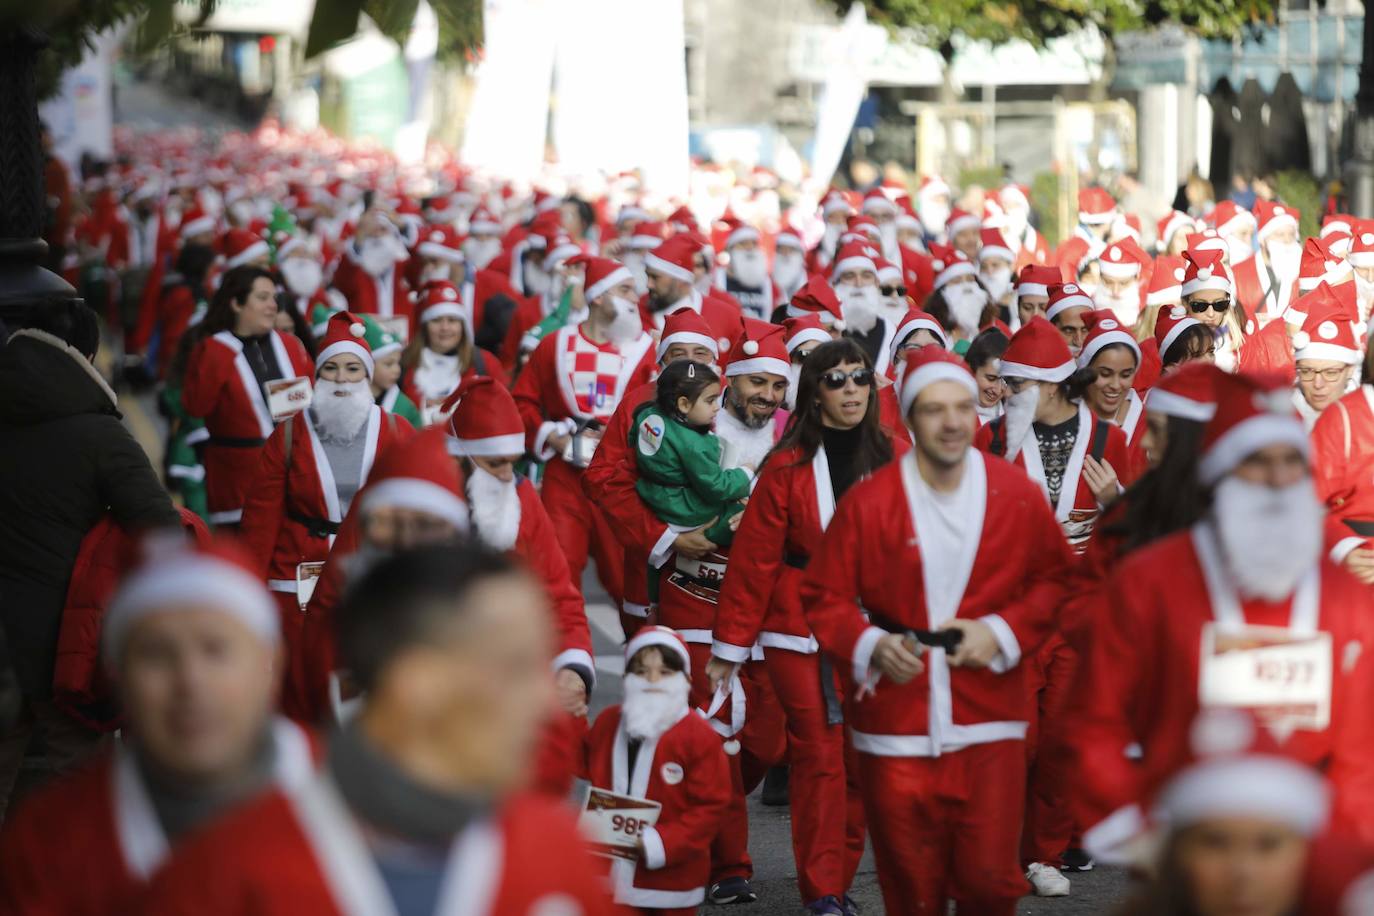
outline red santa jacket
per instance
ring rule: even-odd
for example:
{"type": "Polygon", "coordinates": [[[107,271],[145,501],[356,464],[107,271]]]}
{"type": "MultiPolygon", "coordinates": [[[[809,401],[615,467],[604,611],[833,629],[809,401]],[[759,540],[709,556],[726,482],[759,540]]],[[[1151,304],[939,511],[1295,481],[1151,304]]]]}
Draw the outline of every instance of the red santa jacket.
{"type": "MultiPolygon", "coordinates": [[[[307,411],[300,412],[274,430],[263,450],[244,508],[239,537],[259,565],[259,573],[273,591],[296,593],[297,565],[325,561],[333,539],[327,532],[332,526],[336,531],[343,518],[334,474],[307,411]],[[292,434],[290,466],[286,467],[285,436],[288,427],[292,434]]],[[[362,445],[360,491],[377,456],[394,442],[408,437],[414,430],[406,420],[387,413],[375,405],[371,408],[362,445]]]]}
{"type": "Polygon", "coordinates": [[[198,305],[195,294],[191,287],[183,283],[169,288],[162,293],[151,306],[140,311],[136,325],[125,343],[125,353],[141,354],[146,350],[155,329],[161,331],[158,348],[157,371],[159,377],[164,377],[181,339],[195,315],[198,305]]]}
{"type": "Polygon", "coordinates": [[[356,314],[371,314],[383,317],[400,316],[411,318],[413,313],[413,303],[410,296],[410,288],[404,276],[404,261],[395,262],[388,278],[380,280],[367,273],[355,259],[353,245],[346,245],[339,259],[331,281],[332,286],[347,299],[349,310],[356,314]]]}
{"type": "MultiPolygon", "coordinates": [[[[1259,329],[1261,318],[1278,318],[1273,312],[1277,307],[1278,293],[1270,289],[1272,283],[1267,265],[1263,263],[1261,254],[1258,253],[1232,267],[1235,284],[1235,296],[1245,312],[1245,330],[1248,335],[1259,329]]],[[[1293,303],[1300,296],[1295,280],[1290,289],[1287,304],[1293,303]]]]}
{"type": "MultiPolygon", "coordinates": [[[[323,775],[291,790],[274,792],[232,814],[184,843],[172,863],[155,878],[136,912],[206,916],[344,916],[348,914],[395,914],[395,907],[362,832],[331,783],[323,775]]],[[[492,817],[473,823],[453,842],[435,913],[446,916],[500,916],[562,912],[607,916],[611,910],[595,864],[579,841],[575,823],[563,804],[532,797],[519,797],[503,803],[492,817]]]]}
{"type": "MultiPolygon", "coordinates": [[[[1074,447],[1066,469],[1054,513],[1071,545],[1081,553],[1092,534],[1101,509],[1082,471],[1086,456],[1091,454],[1110,463],[1123,488],[1133,482],[1136,462],[1132,460],[1123,431],[1114,425],[1100,420],[1083,404],[1078,407],[1079,424],[1074,447]]],[[[1025,443],[1015,456],[1014,461],[1041,489],[1043,495],[1048,496],[1039,452],[1031,430],[1025,443]]],[[[1004,418],[999,418],[980,427],[975,437],[975,447],[1002,457],[1006,451],[1004,418]]]]}
{"type": "Polygon", "coordinates": [[[973,744],[1025,739],[1029,707],[1022,656],[1031,656],[1052,630],[1071,561],[1070,553],[1040,489],[1006,461],[969,449],[964,474],[969,528],[955,568],[932,568],[922,544],[934,534],[923,520],[930,498],[912,452],[851,487],[811,559],[801,590],[801,605],[822,649],[834,658],[852,697],[854,686],[870,683],[869,663],[874,646],[887,630],[935,629],[951,618],[981,619],[993,629],[1002,652],[987,669],[949,668],[942,649],[924,654],[926,671],[904,686],[878,680],[870,696],[850,704],[847,716],[856,750],[880,756],[933,756],[973,744]]]}
{"type": "Polygon", "coordinates": [[[1348,393],[1322,412],[1311,432],[1312,453],[1311,466],[1318,495],[1326,505],[1330,518],[1344,525],[1347,541],[1341,545],[1345,553],[1363,543],[1369,535],[1356,532],[1350,524],[1374,523],[1374,387],[1364,383],[1356,390],[1348,393]]]}
{"type": "Polygon", "coordinates": [[[1096,843],[1108,845],[1129,834],[1135,823],[1125,812],[1140,798],[1143,770],[1163,771],[1186,760],[1190,750],[1190,730],[1200,706],[1202,644],[1208,624],[1265,626],[1331,635],[1330,721],[1322,730],[1297,729],[1281,743],[1284,752],[1324,770],[1336,791],[1338,812],[1368,835],[1374,831],[1374,721],[1365,707],[1374,690],[1374,663],[1365,649],[1374,643],[1374,608],[1367,588],[1325,558],[1288,601],[1242,600],[1230,587],[1213,531],[1205,522],[1136,551],[1120,561],[1108,581],[1103,619],[1095,627],[1080,681],[1081,708],[1068,735],[1080,760],[1078,796],[1087,825],[1123,807],[1096,835],[1096,843]],[[1131,744],[1141,745],[1145,757],[1139,765],[1124,755],[1131,744]]]}
{"type": "MultiPolygon", "coordinates": [[[[731,547],[730,574],[723,585],[713,635],[713,655],[737,663],[748,661],[752,645],[808,653],[817,651],[817,644],[807,623],[800,600],[800,586],[806,568],[835,511],[835,498],[832,490],[826,452],[822,444],[810,461],[803,460],[800,447],[772,453],[760,474],[731,547]]],[[[899,457],[910,447],[908,439],[891,439],[894,457],[899,457]]]]}
{"type": "Polygon", "coordinates": [[[1294,350],[1285,320],[1273,320],[1263,328],[1241,337],[1237,365],[1238,371],[1261,374],[1273,374],[1296,377],[1296,360],[1294,350]]]}
{"type": "MultiPolygon", "coordinates": [[[[257,467],[261,449],[275,428],[265,394],[242,352],[242,342],[229,331],[221,331],[201,341],[192,353],[187,366],[182,394],[183,405],[190,415],[203,418],[210,437],[205,456],[207,497],[211,523],[236,523],[240,520],[245,495],[257,467]]],[[[283,377],[301,376],[313,377],[313,367],[302,343],[293,336],[274,331],[269,338],[283,377]]]]}
{"type": "Polygon", "coordinates": [[[679,909],[696,907],[703,902],[710,875],[710,848],[732,794],[729,764],[716,734],[699,715],[685,710],[680,720],[656,739],[645,739],[638,750],[633,771],[629,769],[628,738],[621,724],[621,707],[613,706],[601,713],[588,736],[584,776],[595,787],[661,803],[662,807],[656,824],[643,830],[644,856],[638,863],[616,859],[611,870],[615,902],[645,909],[679,909]]]}
{"type": "MultiPolygon", "coordinates": [[[[145,883],[167,859],[171,846],[156,814],[132,753],[121,744],[78,770],[44,786],[19,804],[0,832],[0,897],[5,913],[15,916],[92,916],[115,913],[158,912],[134,906],[145,883]]],[[[284,720],[277,720],[273,733],[276,744],[275,775],[278,785],[292,785],[307,781],[314,768],[314,750],[307,734],[284,720]]]]}

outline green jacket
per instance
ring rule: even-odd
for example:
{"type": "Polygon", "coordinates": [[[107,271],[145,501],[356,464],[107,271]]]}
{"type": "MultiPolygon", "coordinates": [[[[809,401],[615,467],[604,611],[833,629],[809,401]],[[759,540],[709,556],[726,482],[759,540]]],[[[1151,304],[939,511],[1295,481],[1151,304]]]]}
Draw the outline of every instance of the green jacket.
{"type": "Polygon", "coordinates": [[[713,433],[697,431],[662,413],[651,403],[640,409],[629,437],[629,446],[635,455],[640,476],[636,486],[637,492],[658,518],[667,524],[695,528],[718,518],[724,521],[729,504],[749,496],[751,475],[743,469],[724,469],[720,467],[721,443],[713,433]]]}
{"type": "Polygon", "coordinates": [[[401,389],[399,385],[395,385],[382,394],[379,404],[383,409],[407,420],[418,431],[423,425],[422,416],[416,405],[401,389]]]}

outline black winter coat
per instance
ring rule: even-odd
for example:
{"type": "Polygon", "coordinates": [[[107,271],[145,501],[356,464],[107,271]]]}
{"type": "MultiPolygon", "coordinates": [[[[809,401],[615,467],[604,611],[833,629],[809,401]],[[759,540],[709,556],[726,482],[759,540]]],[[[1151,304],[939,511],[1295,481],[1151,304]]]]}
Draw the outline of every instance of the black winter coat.
{"type": "Polygon", "coordinates": [[[60,338],[32,329],[17,331],[0,350],[0,621],[22,692],[31,698],[50,695],[56,646],[69,578],[84,535],[107,513],[128,530],[179,526],[179,516],[141,446],[121,423],[115,395],[87,359],[60,338]]]}

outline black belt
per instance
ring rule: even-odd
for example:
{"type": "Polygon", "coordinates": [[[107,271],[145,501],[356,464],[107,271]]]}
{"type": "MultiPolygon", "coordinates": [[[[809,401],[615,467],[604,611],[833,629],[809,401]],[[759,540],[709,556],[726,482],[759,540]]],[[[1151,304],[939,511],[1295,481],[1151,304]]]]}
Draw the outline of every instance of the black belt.
{"type": "Polygon", "coordinates": [[[804,571],[808,568],[809,562],[809,555],[790,552],[785,552],[783,558],[786,565],[793,568],[804,571]]]}
{"type": "Polygon", "coordinates": [[[962,641],[963,632],[959,630],[945,630],[935,631],[915,629],[895,621],[881,614],[870,611],[868,613],[870,623],[890,633],[909,636],[926,646],[943,648],[947,651],[954,651],[962,641]]]}
{"type": "Polygon", "coordinates": [[[1374,537],[1374,521],[1345,520],[1343,523],[1355,533],[1363,537],[1374,537]]]}
{"type": "Polygon", "coordinates": [[[210,445],[229,448],[255,448],[260,447],[266,444],[267,440],[262,438],[248,438],[220,437],[212,435],[208,440],[210,445]]]}
{"type": "Polygon", "coordinates": [[[304,526],[313,537],[324,538],[337,534],[340,524],[329,520],[309,517],[289,508],[286,513],[288,517],[304,526]]]}

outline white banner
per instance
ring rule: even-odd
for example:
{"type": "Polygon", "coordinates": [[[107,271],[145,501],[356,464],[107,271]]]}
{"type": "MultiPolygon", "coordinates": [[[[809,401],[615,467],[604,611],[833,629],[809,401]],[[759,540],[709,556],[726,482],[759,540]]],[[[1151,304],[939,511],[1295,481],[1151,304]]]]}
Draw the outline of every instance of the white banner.
{"type": "Polygon", "coordinates": [[[825,55],[828,75],[817,105],[817,121],[811,154],[811,180],[818,186],[828,185],[838,166],[867,88],[867,73],[870,60],[882,48],[883,36],[876,36],[868,26],[864,5],[856,3],[848,12],[841,28],[833,36],[825,55]]]}
{"type": "Polygon", "coordinates": [[[124,28],[106,32],[94,38],[94,49],[87,52],[79,65],[64,72],[58,93],[39,105],[40,116],[52,132],[56,155],[65,162],[72,173],[76,174],[83,153],[89,153],[98,158],[109,159],[113,156],[112,65],[124,28]]]}

